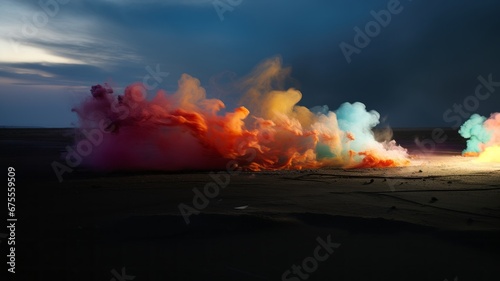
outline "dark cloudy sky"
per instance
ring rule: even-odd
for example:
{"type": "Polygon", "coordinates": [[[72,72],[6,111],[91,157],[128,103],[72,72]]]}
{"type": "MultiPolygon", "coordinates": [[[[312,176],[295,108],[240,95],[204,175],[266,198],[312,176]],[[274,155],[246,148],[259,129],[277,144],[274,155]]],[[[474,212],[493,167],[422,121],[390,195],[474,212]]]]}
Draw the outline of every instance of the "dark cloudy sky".
{"type": "MultiPolygon", "coordinates": [[[[240,93],[227,93],[222,90],[225,82],[246,74],[261,61],[277,55],[281,56],[285,65],[292,67],[293,86],[298,87],[304,95],[301,104],[309,107],[326,104],[333,110],[346,101],[359,101],[380,112],[386,123],[395,127],[450,126],[455,124],[444,119],[443,114],[455,104],[460,104],[475,92],[479,74],[500,82],[500,2],[496,0],[467,1],[447,0],[400,0],[401,12],[392,16],[390,22],[348,63],[339,46],[343,42],[354,45],[355,27],[363,29],[373,18],[370,12],[385,9],[392,0],[318,0],[314,1],[298,0],[168,0],[86,0],[43,0],[52,4],[42,9],[38,1],[2,0],[0,4],[0,126],[33,126],[58,127],[71,126],[77,118],[69,109],[86,96],[91,85],[108,81],[119,90],[131,83],[142,80],[148,73],[146,67],[157,68],[170,74],[161,81],[161,88],[174,91],[180,74],[186,73],[199,78],[211,96],[235,101],[240,93]],[[238,4],[219,17],[214,3],[238,4]]],[[[475,112],[486,114],[500,110],[500,87],[485,100],[480,101],[475,112]]]]}

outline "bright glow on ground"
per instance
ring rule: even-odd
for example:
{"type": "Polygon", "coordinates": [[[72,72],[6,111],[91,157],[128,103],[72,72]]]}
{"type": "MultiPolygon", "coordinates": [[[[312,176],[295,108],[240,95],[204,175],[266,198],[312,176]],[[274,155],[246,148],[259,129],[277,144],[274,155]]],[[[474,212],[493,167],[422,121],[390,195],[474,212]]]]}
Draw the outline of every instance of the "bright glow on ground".
{"type": "Polygon", "coordinates": [[[477,160],[480,162],[491,162],[500,163],[500,146],[490,146],[492,147],[487,147],[479,156],[477,160]]]}

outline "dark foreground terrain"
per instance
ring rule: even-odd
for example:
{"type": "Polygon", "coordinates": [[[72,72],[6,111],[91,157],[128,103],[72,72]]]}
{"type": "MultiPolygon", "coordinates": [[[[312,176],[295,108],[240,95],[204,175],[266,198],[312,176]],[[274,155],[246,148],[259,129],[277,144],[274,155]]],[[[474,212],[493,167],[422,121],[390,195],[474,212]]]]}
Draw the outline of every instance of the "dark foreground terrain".
{"type": "MultiPolygon", "coordinates": [[[[0,129],[0,152],[2,168],[6,174],[9,166],[16,169],[16,273],[13,280],[257,280],[456,280],[464,281],[500,280],[500,165],[475,163],[474,159],[458,156],[465,143],[452,131],[446,131],[448,139],[431,150],[422,150],[414,145],[415,138],[430,140],[430,130],[397,130],[394,137],[415,155],[410,167],[385,169],[346,170],[338,168],[316,170],[226,174],[211,174],[207,172],[174,173],[158,172],[129,172],[95,173],[81,167],[65,175],[60,183],[50,165],[73,140],[72,130],[24,129],[0,129]],[[224,187],[211,196],[201,195],[206,184],[221,182],[224,187]],[[189,225],[181,214],[180,208],[197,211],[188,217],[189,225]]],[[[4,260],[8,252],[7,239],[3,234],[0,246],[4,260]]]]}

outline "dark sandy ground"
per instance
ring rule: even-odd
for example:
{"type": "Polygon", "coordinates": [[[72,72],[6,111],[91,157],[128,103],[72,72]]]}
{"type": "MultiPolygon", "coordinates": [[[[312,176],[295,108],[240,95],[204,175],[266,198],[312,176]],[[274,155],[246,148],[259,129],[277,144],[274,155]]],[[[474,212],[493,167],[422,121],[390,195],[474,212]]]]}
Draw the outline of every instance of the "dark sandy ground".
{"type": "MultiPolygon", "coordinates": [[[[0,153],[3,170],[12,165],[16,170],[16,209],[18,220],[16,230],[16,280],[133,280],[209,280],[461,280],[500,280],[500,165],[475,163],[474,159],[458,156],[465,143],[452,131],[446,131],[449,140],[437,147],[433,154],[415,156],[410,167],[385,169],[346,170],[339,168],[327,168],[318,170],[245,173],[229,176],[229,184],[196,215],[192,215],[188,226],[179,211],[179,203],[193,206],[194,188],[202,190],[206,184],[215,181],[208,172],[173,173],[157,172],[132,172],[94,173],[81,168],[68,175],[59,183],[50,165],[72,141],[72,130],[22,129],[1,129],[0,134],[0,153]],[[320,239],[327,241],[329,237],[336,246],[324,261],[311,261],[320,239]],[[293,265],[302,266],[305,258],[310,268],[299,275],[289,274],[286,279],[281,278],[293,265]]],[[[430,130],[398,130],[394,137],[414,154],[420,153],[413,140],[429,138],[430,130]]],[[[0,245],[4,259],[8,249],[4,240],[0,245]]]]}

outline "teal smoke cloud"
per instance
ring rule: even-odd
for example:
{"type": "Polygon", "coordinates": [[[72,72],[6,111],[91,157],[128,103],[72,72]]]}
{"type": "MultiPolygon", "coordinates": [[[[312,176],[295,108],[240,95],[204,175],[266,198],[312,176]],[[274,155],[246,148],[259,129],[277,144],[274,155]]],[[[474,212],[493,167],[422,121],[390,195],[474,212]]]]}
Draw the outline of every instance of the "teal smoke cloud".
{"type": "Polygon", "coordinates": [[[493,132],[485,126],[486,117],[477,114],[473,114],[460,128],[459,133],[461,136],[467,139],[467,148],[462,152],[464,153],[471,152],[475,153],[479,153],[483,151],[483,145],[489,142],[492,136],[493,132]]]}

